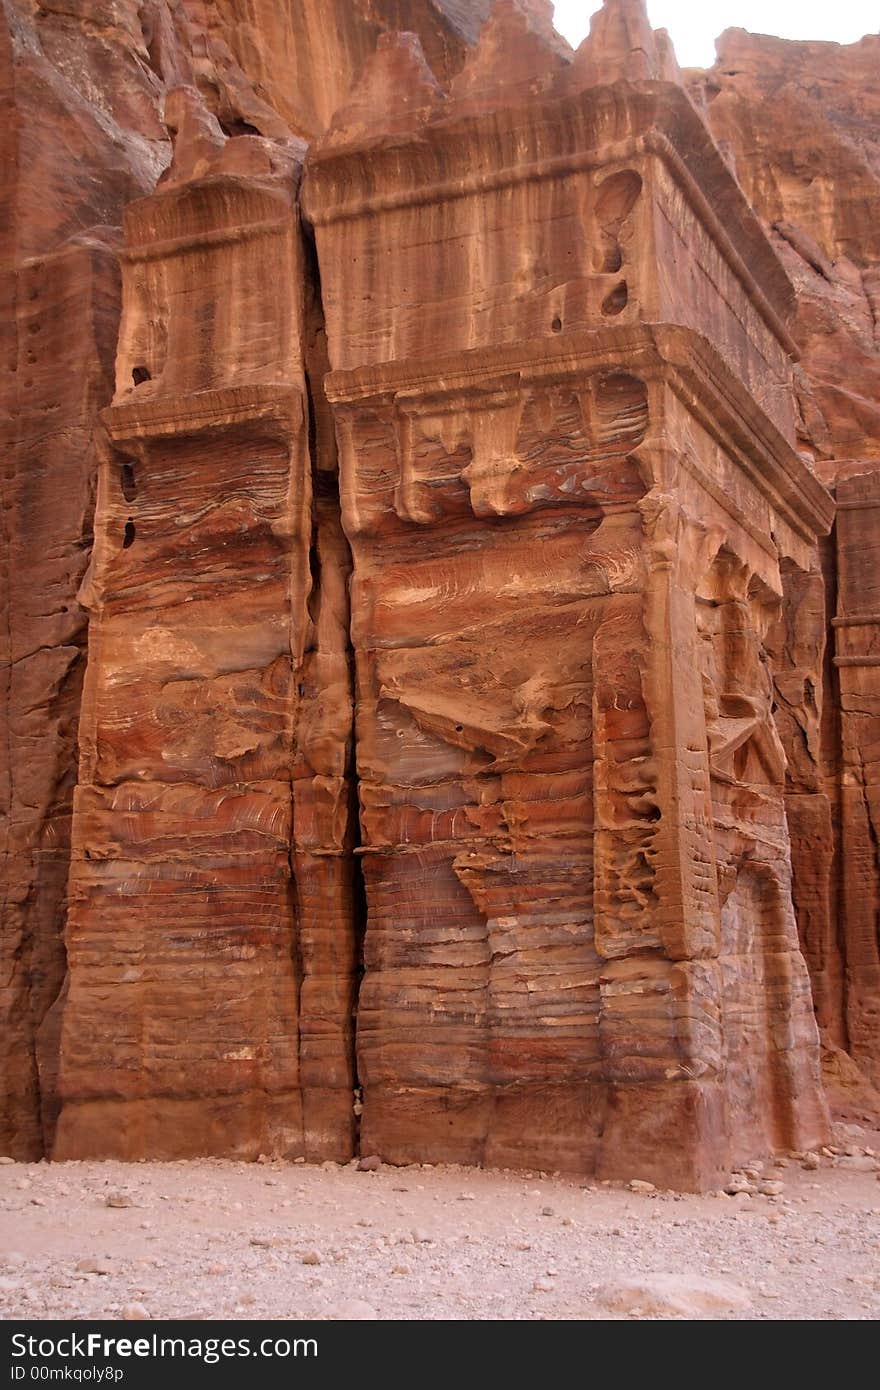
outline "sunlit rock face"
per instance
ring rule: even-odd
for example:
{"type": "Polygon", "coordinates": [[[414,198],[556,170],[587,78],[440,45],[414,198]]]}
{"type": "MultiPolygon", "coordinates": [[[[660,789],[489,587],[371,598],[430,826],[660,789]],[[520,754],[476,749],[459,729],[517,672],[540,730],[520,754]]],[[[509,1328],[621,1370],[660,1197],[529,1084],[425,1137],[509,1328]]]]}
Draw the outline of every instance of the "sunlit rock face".
{"type": "Polygon", "coordinates": [[[4,129],[3,335],[12,369],[4,379],[5,739],[0,743],[5,1067],[0,1149],[30,1157],[230,1155],[457,1162],[550,1168],[705,1189],[744,1158],[823,1142],[828,1121],[819,1064],[865,1106],[878,1053],[873,740],[877,433],[870,403],[876,360],[872,41],[841,50],[726,34],[712,72],[681,76],[666,35],[652,32],[640,0],[607,0],[577,52],[555,33],[543,0],[440,0],[328,6],[191,0],[29,7],[5,0],[0,55],[4,129]],[[790,154],[813,73],[826,96],[806,164],[790,154]]]}
{"type": "Polygon", "coordinates": [[[304,207],[316,230],[332,372],[326,383],[339,439],[343,523],[353,546],[352,631],[356,657],[362,856],[368,914],[357,1048],[366,1146],[401,1162],[428,1158],[594,1170],[611,1177],[641,1170],[664,1182],[703,1186],[747,1151],[815,1141],[824,1129],[816,1030],[792,904],[790,850],[784,801],[787,756],[776,724],[770,637],[788,604],[800,616],[818,577],[816,538],[830,526],[831,499],[796,453],[788,321],[794,296],[777,258],[638,7],[610,5],[577,55],[562,46],[539,14],[513,3],[496,6],[472,57],[444,94],[411,36],[383,40],[350,100],[308,155],[304,207]]]}
{"type": "MultiPolygon", "coordinates": [[[[834,620],[828,643],[822,725],[806,700],[784,688],[779,706],[793,716],[788,801],[799,925],[813,983],[817,1016],[829,1049],[829,1073],[836,1086],[848,1078],[854,1104],[868,1104],[850,1071],[839,1066],[841,1049],[855,1058],[864,1077],[880,1081],[878,906],[880,902],[880,865],[876,851],[877,743],[876,593],[879,572],[872,534],[880,465],[880,341],[877,328],[880,299],[880,37],[872,34],[851,45],[784,41],[731,29],[720,38],[715,68],[694,76],[692,90],[748,198],[763,221],[795,289],[798,307],[793,327],[801,358],[795,374],[798,445],[838,501],[836,529],[823,554],[828,613],[834,620]]],[[[821,641],[819,611],[811,628],[790,629],[790,641],[803,652],[821,641]]]]}
{"type": "MultiPolygon", "coordinates": [[[[59,1107],[59,1027],[70,989],[78,990],[80,966],[66,970],[71,809],[81,755],[77,744],[90,612],[93,664],[89,687],[96,691],[110,679],[97,659],[98,632],[117,635],[116,613],[127,606],[162,627],[162,604],[150,587],[145,538],[153,548],[152,569],[166,577],[176,546],[182,545],[176,596],[166,596],[172,609],[212,547],[189,551],[181,516],[189,506],[196,529],[211,508],[238,534],[248,504],[240,500],[234,459],[250,447],[227,430],[214,457],[200,459],[194,438],[212,422],[202,414],[187,434],[178,421],[161,464],[154,458],[151,509],[166,507],[164,560],[156,550],[161,521],[155,527],[132,510],[152,486],[137,455],[152,448],[145,437],[109,455],[100,412],[112,398],[123,265],[133,267],[126,276],[126,320],[159,360],[159,336],[169,325],[173,340],[161,385],[140,356],[120,366],[119,397],[138,374],[139,400],[171,390],[194,393],[215,381],[232,390],[302,390],[302,368],[272,359],[288,346],[314,357],[315,388],[309,413],[300,401],[298,479],[320,473],[324,481],[296,497],[300,544],[325,574],[303,642],[304,722],[319,745],[326,719],[347,729],[347,551],[334,502],[336,461],[329,419],[322,420],[320,299],[313,275],[302,270],[296,180],[293,171],[278,181],[273,194],[258,186],[286,149],[298,167],[303,141],[320,133],[382,31],[400,23],[416,30],[446,77],[459,68],[486,12],[479,3],[202,5],[198,0],[4,0],[0,8],[0,305],[4,371],[0,381],[3,475],[0,685],[4,737],[0,739],[0,1149],[33,1158],[52,1150],[59,1107]],[[273,238],[263,272],[288,309],[263,322],[264,304],[254,305],[255,318],[226,333],[230,313],[249,299],[250,250],[259,245],[262,210],[277,221],[279,199],[286,200],[287,236],[273,238]],[[131,244],[120,255],[125,210],[154,191],[172,159],[172,136],[183,124],[190,166],[181,174],[181,158],[173,178],[198,183],[202,171],[227,180],[204,195],[167,197],[131,212],[125,240],[131,244]],[[202,252],[224,238],[231,247],[239,233],[250,245],[237,256],[219,251],[213,258],[202,252]],[[164,274],[185,297],[172,313],[165,297],[164,274]],[[131,513],[132,546],[113,558],[131,513]],[[252,341],[280,327],[286,335],[279,344],[252,341]],[[162,225],[178,250],[156,249],[162,225]],[[168,489],[158,502],[158,471],[169,469],[168,489]],[[198,354],[226,354],[226,370],[198,354]],[[99,549],[92,555],[97,490],[99,549]],[[268,141],[274,153],[257,154],[253,141],[268,141]],[[232,152],[210,163],[229,136],[232,152]],[[242,283],[226,298],[229,274],[242,283]],[[231,519],[237,505],[243,510],[238,524],[231,519]]],[[[316,754],[326,789],[300,798],[301,849],[276,825],[277,862],[316,853],[309,888],[302,887],[315,942],[297,968],[326,985],[300,984],[301,1003],[287,1003],[283,1027],[318,1035],[311,1047],[314,1085],[345,1092],[344,1120],[318,1121],[314,1143],[351,1146],[351,884],[336,871],[337,845],[349,834],[335,780],[346,753],[316,754]],[[320,1006],[313,1025],[295,1024],[300,1007],[315,990],[336,990],[332,1006],[320,1006]],[[337,962],[337,915],[344,915],[337,962]]],[[[148,727],[135,737],[140,752],[113,753],[121,729],[136,718],[135,705],[105,718],[90,706],[82,725],[82,803],[77,812],[80,861],[93,834],[96,864],[110,823],[121,838],[120,859],[148,830],[125,831],[120,806],[105,808],[103,829],[89,817],[101,796],[132,780],[181,778],[180,757],[164,745],[169,718],[194,722],[196,711],[172,715],[144,668],[130,683],[139,683],[138,710],[156,696],[148,727]]],[[[132,990],[137,1017],[125,1022],[127,1000],[117,994],[112,973],[102,984],[91,957],[82,966],[85,994],[104,993],[63,1036],[83,1036],[63,1069],[75,1107],[83,1097],[74,1078],[92,1072],[84,1086],[98,1112],[116,1096],[152,1095],[144,1056],[154,1045],[141,1036],[152,1006],[132,990]]],[[[262,747],[282,737],[277,673],[236,685],[230,674],[282,644],[285,603],[272,616],[275,637],[261,651],[203,658],[202,680],[227,681],[215,719],[226,718],[252,731],[241,733],[242,757],[257,721],[262,747]],[[273,735],[259,723],[275,707],[273,735]]],[[[274,532],[292,526],[283,487],[293,493],[287,446],[265,428],[261,486],[272,496],[257,572],[272,547],[287,545],[274,532]]],[[[187,1080],[188,1059],[201,1049],[185,1010],[172,1004],[167,1025],[157,1026],[156,1039],[176,1028],[181,1043],[175,1079],[162,1082],[169,1096],[187,1095],[197,1113],[200,1089],[214,1082],[187,1080]]],[[[172,1123],[163,1129],[166,1150],[204,1145],[207,1151],[240,1151],[242,1140],[225,1112],[213,1139],[172,1123]]],[[[227,1052],[242,1051],[231,1095],[248,1093],[263,1064],[255,1041],[230,1025],[227,1052]]],[[[94,1149],[148,1151],[160,1143],[153,1137],[127,1137],[113,1110],[96,1123],[94,1149]]],[[[305,782],[290,735],[266,775],[305,782]]],[[[96,912],[78,920],[93,925],[71,928],[72,962],[83,930],[102,954],[106,940],[96,912]]],[[[246,838],[222,831],[218,818],[233,815],[234,797],[208,818],[247,855],[246,838]]],[[[166,867],[177,859],[159,834],[152,856],[166,867]]],[[[300,1088],[295,1068],[285,1065],[282,1089],[292,1097],[300,1088]]],[[[292,561],[273,560],[277,596],[292,561]]],[[[186,771],[197,788],[206,777],[193,754],[186,771]]],[[[118,901],[120,931],[140,931],[118,901]]],[[[75,865],[72,899],[87,891],[78,863],[75,865]]],[[[254,930],[253,904],[235,931],[254,930]]],[[[284,1041],[286,1053],[296,1055],[300,1044],[284,1041]]],[[[191,848],[208,843],[192,830],[191,848]]],[[[172,953],[166,970],[173,975],[179,958],[172,953]]],[[[238,570],[240,584],[248,586],[247,566],[238,570]]],[[[256,998],[242,1008],[261,1013],[256,998]]]]}

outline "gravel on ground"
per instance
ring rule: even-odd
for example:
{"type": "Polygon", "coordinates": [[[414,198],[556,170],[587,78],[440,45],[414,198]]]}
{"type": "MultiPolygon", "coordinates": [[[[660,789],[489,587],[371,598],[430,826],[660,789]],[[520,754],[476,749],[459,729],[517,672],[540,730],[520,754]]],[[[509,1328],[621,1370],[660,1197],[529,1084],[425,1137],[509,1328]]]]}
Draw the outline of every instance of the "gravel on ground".
{"type": "Polygon", "coordinates": [[[644,1180],[625,1187],[548,1174],[486,1171],[447,1166],[348,1165],[226,1161],[17,1163],[0,1158],[0,1316],[6,1319],[232,1319],[527,1320],[665,1318],[796,1319],[875,1319],[880,1311],[880,1133],[850,1124],[837,1128],[834,1145],[823,1151],[747,1165],[718,1193],[698,1196],[656,1191],[644,1180]]]}

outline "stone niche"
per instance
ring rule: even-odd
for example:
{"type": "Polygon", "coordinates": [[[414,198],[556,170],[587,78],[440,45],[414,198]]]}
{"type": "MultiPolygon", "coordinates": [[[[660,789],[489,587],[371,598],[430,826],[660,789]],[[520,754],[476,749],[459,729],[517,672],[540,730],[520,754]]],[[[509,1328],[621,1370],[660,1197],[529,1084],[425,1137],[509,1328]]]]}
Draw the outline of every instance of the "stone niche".
{"type": "Polygon", "coordinates": [[[792,448],[789,284],[690,101],[654,52],[655,71],[618,69],[599,86],[589,40],[573,59],[531,11],[499,4],[471,58],[443,98],[412,36],[384,39],[350,102],[308,157],[304,207],[315,228],[326,312],[344,527],[353,548],[352,635],[356,656],[357,752],[367,922],[357,1041],[364,1149],[396,1162],[423,1160],[553,1168],[702,1188],[749,1154],[822,1142],[827,1130],[809,985],[795,925],[784,798],[786,757],[774,719],[771,632],[783,606],[784,576],[816,572],[816,538],[830,529],[832,501],[792,448]]]}
{"type": "Polygon", "coordinates": [[[132,204],[126,212],[122,318],[115,401],[106,411],[93,564],[81,594],[91,616],[89,665],[83,702],[80,780],[76,793],[67,946],[70,979],[62,1007],[56,1157],[274,1153],[345,1159],[352,1151],[354,939],[347,771],[350,731],[343,542],[319,523],[321,498],[313,496],[303,344],[303,254],[296,199],[301,164],[293,151],[249,135],[229,141],[188,93],[171,171],[154,196],[132,204]]]}

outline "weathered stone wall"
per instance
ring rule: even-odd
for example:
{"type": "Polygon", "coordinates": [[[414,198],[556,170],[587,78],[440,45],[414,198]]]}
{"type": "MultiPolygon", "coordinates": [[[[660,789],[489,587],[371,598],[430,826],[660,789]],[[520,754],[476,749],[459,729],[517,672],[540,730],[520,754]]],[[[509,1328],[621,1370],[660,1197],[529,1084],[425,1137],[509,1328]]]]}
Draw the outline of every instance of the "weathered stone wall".
{"type": "Polygon", "coordinates": [[[724,35],[715,69],[682,82],[667,38],[651,32],[640,0],[607,0],[577,54],[553,32],[547,0],[414,0],[335,4],[181,0],[0,1],[2,405],[3,467],[0,828],[3,1066],[0,1148],[23,1155],[259,1153],[345,1158],[363,1144],[388,1156],[556,1166],[700,1187],[754,1152],[818,1141],[826,1123],[807,977],[831,1075],[867,1105],[880,1054],[872,701],[875,475],[878,452],[876,39],[845,48],[724,35]]]}
{"type": "Polygon", "coordinates": [[[0,7],[0,473],[2,484],[0,612],[0,1026],[4,1064],[0,1070],[0,1147],[17,1155],[38,1158],[51,1136],[57,1056],[49,1011],[62,987],[71,805],[77,763],[76,742],[86,643],[86,616],[76,597],[91,551],[96,467],[93,429],[98,410],[110,400],[119,308],[119,274],[115,256],[116,232],[103,224],[119,222],[125,203],[150,189],[163,166],[167,136],[155,112],[160,84],[135,58],[134,5],[84,6],[78,18],[69,4],[35,7],[5,0],[0,7]],[[103,13],[106,24],[93,28],[88,18],[103,13]]]}
{"type": "MultiPolygon", "coordinates": [[[[96,417],[110,401],[119,312],[118,228],[126,205],[151,192],[171,157],[165,93],[183,83],[198,91],[226,134],[258,133],[284,144],[292,138],[287,123],[316,133],[342,90],[386,23],[414,26],[453,72],[479,23],[479,6],[426,3],[365,15],[359,6],[337,5],[338,26],[327,22],[327,5],[270,7],[259,17],[266,30],[256,37],[230,8],[152,0],[67,0],[33,6],[26,0],[4,0],[0,8],[0,283],[2,494],[0,621],[0,905],[0,1015],[5,1063],[0,1076],[0,1148],[34,1158],[51,1146],[56,1113],[57,1010],[46,1019],[63,986],[71,805],[78,764],[77,739],[88,616],[76,596],[90,558],[97,475],[96,417]],[[270,60],[278,82],[268,93],[278,110],[254,90],[270,60]],[[241,42],[247,75],[226,40],[241,42]],[[310,45],[300,45],[304,25],[310,45]]],[[[312,970],[326,974],[330,933],[350,892],[321,858],[320,872],[334,880],[322,897],[312,970]]],[[[322,534],[314,547],[347,564],[336,521],[316,518],[328,509],[325,501],[305,524],[322,534]]],[[[317,1032],[351,1027],[350,1005],[339,1000],[317,1032]]],[[[324,610],[325,641],[341,601],[338,594],[324,610]]],[[[312,405],[320,414],[321,372],[317,373],[312,405]]],[[[324,655],[309,658],[310,669],[336,659],[324,655]]],[[[331,832],[314,831],[323,846],[331,832]]]]}
{"type": "MultiPolygon", "coordinates": [[[[785,757],[775,725],[767,634],[783,605],[783,568],[808,575],[817,569],[816,536],[830,525],[831,500],[791,449],[794,427],[786,318],[793,305],[789,283],[680,86],[665,79],[648,30],[631,48],[656,67],[613,86],[589,85],[602,26],[573,61],[536,15],[501,4],[445,99],[413,39],[384,39],[347,105],[309,155],[305,208],[317,231],[339,443],[344,525],[354,547],[353,630],[358,676],[358,756],[368,914],[358,1039],[365,1144],[391,1157],[540,1164],[700,1186],[752,1149],[816,1141],[825,1124],[808,979],[797,941],[785,807],[785,757]]],[[[619,79],[631,78],[626,47],[615,53],[619,79]]]]}
{"type": "Polygon", "coordinates": [[[880,945],[876,928],[880,914],[880,856],[878,852],[878,816],[880,812],[880,772],[878,746],[880,735],[880,540],[880,475],[874,471],[839,480],[835,492],[837,504],[837,615],[834,621],[836,675],[840,694],[841,757],[840,851],[843,868],[842,912],[847,979],[845,1002],[846,1047],[875,1084],[880,1084],[880,1001],[880,945]]]}
{"type": "Polygon", "coordinates": [[[126,210],[121,329],[114,404],[102,415],[111,441],[100,472],[93,566],[83,597],[91,613],[91,658],[83,706],[67,939],[69,984],[61,1019],[60,1113],[55,1155],[229,1152],[348,1157],[352,1140],[351,1006],[354,923],[340,911],[346,890],[348,701],[344,610],[334,624],[334,584],[334,535],[314,512],[304,351],[304,265],[296,202],[299,168],[293,153],[253,135],[227,140],[191,97],[179,123],[174,163],[156,194],[126,210]]]}
{"type": "Polygon", "coordinates": [[[867,1077],[877,1083],[878,1034],[874,1010],[880,881],[865,808],[874,794],[871,757],[870,666],[863,664],[869,593],[877,586],[870,532],[873,477],[880,465],[880,336],[878,310],[880,287],[880,126],[880,36],[870,34],[856,44],[794,43],[732,30],[721,36],[715,68],[694,78],[692,88],[747,197],[764,222],[797,293],[797,313],[793,328],[802,359],[795,375],[798,445],[842,502],[835,534],[824,555],[825,612],[838,615],[823,658],[818,592],[810,604],[816,615],[796,632],[789,622],[786,640],[791,669],[784,686],[777,680],[778,718],[789,758],[787,805],[794,855],[794,890],[802,942],[810,966],[817,1017],[828,1047],[829,1077],[837,1088],[849,1073],[840,1073],[839,1049],[850,1050],[867,1077]]]}

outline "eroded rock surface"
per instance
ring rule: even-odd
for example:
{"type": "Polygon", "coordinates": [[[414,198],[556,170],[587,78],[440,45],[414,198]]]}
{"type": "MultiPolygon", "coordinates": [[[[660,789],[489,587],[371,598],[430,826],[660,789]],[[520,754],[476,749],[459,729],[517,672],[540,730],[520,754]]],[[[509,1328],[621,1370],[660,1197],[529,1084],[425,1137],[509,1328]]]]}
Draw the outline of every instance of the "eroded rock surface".
{"type": "Polygon", "coordinates": [[[78,16],[69,4],[34,7],[5,0],[0,10],[0,330],[3,352],[0,400],[2,495],[0,615],[0,901],[3,927],[0,936],[0,1147],[36,1158],[52,1134],[56,1046],[46,1017],[66,974],[63,947],[72,791],[76,778],[76,741],[86,642],[86,615],[75,599],[91,550],[95,479],[94,419],[110,398],[119,309],[118,234],[104,224],[119,221],[125,202],[150,190],[163,166],[164,131],[154,114],[160,84],[137,60],[136,5],[82,6],[78,16]],[[87,19],[101,13],[106,23],[96,28],[87,19]]]}
{"type": "Polygon", "coordinates": [[[870,594],[877,589],[876,550],[870,538],[880,454],[880,300],[880,124],[880,35],[868,35],[856,44],[792,43],[731,29],[719,39],[716,67],[693,80],[693,89],[748,198],[763,220],[797,293],[797,312],[793,330],[802,357],[795,376],[799,445],[838,497],[838,521],[823,564],[829,615],[836,615],[823,668],[818,617],[796,642],[812,647],[810,687],[792,708],[790,690],[780,691],[790,730],[788,811],[792,836],[799,923],[835,1086],[841,1079],[836,1052],[848,1049],[875,1085],[880,1075],[880,1037],[877,1022],[880,873],[871,807],[878,796],[872,746],[876,741],[875,613],[870,594]],[[823,680],[825,713],[817,741],[814,695],[819,671],[823,680]]]}
{"type": "MultiPolygon", "coordinates": [[[[247,133],[286,146],[294,139],[290,127],[317,132],[385,24],[402,20],[421,31],[441,70],[452,73],[479,26],[479,6],[425,3],[403,16],[346,4],[336,6],[338,25],[328,24],[327,5],[264,6],[258,43],[235,9],[155,0],[66,0],[34,7],[25,0],[4,0],[0,10],[0,154],[0,293],[4,370],[0,383],[3,495],[0,666],[3,736],[0,745],[0,1003],[4,1063],[0,1077],[0,1148],[34,1158],[52,1145],[56,1114],[57,1010],[46,1018],[64,983],[71,801],[78,765],[77,738],[88,616],[76,596],[90,558],[97,473],[98,413],[110,401],[120,306],[119,228],[126,205],[151,193],[171,158],[170,128],[186,117],[214,128],[207,144],[247,133]],[[165,112],[167,94],[181,88],[200,95],[204,116],[177,98],[165,112]],[[259,84],[268,63],[276,74],[271,106],[259,84]],[[247,74],[229,42],[240,43],[247,74]]],[[[317,522],[318,505],[303,524],[317,533],[328,556],[331,590],[344,589],[345,547],[338,563],[338,521],[317,522]]],[[[336,922],[347,888],[332,887],[329,904],[321,897],[321,921],[336,922]]],[[[95,1039],[107,1067],[114,1056],[113,1038],[95,1039]]],[[[321,411],[319,371],[313,410],[321,411]]],[[[318,973],[328,969],[326,943],[318,973]]]]}
{"type": "Polygon", "coordinates": [[[830,498],[796,454],[787,327],[794,296],[777,260],[650,30],[628,23],[636,7],[611,5],[577,55],[564,51],[538,14],[509,2],[497,5],[473,55],[444,97],[413,38],[384,39],[347,105],[309,155],[305,208],[317,231],[340,455],[343,520],[352,543],[362,847],[368,911],[358,1036],[364,1144],[390,1158],[551,1165],[703,1186],[745,1147],[800,1142],[824,1132],[816,1034],[794,916],[784,799],[786,760],[775,720],[768,632],[782,610],[785,571],[803,577],[789,592],[798,616],[815,589],[816,537],[831,525],[830,498]],[[394,137],[365,112],[386,112],[394,137]],[[608,52],[611,83],[596,81],[608,52]]]}
{"type": "Polygon", "coordinates": [[[703,1188],[758,1151],[820,1144],[826,1130],[814,1012],[835,1079],[867,1106],[878,1057],[875,650],[878,258],[877,38],[847,48],[724,35],[714,70],[684,78],[639,0],[607,0],[577,53],[554,32],[546,0],[413,0],[403,3],[82,0],[39,6],[3,0],[0,33],[4,227],[0,258],[4,344],[4,738],[0,743],[4,1088],[0,1148],[28,1157],[232,1154],[529,1164],[703,1188]]]}

